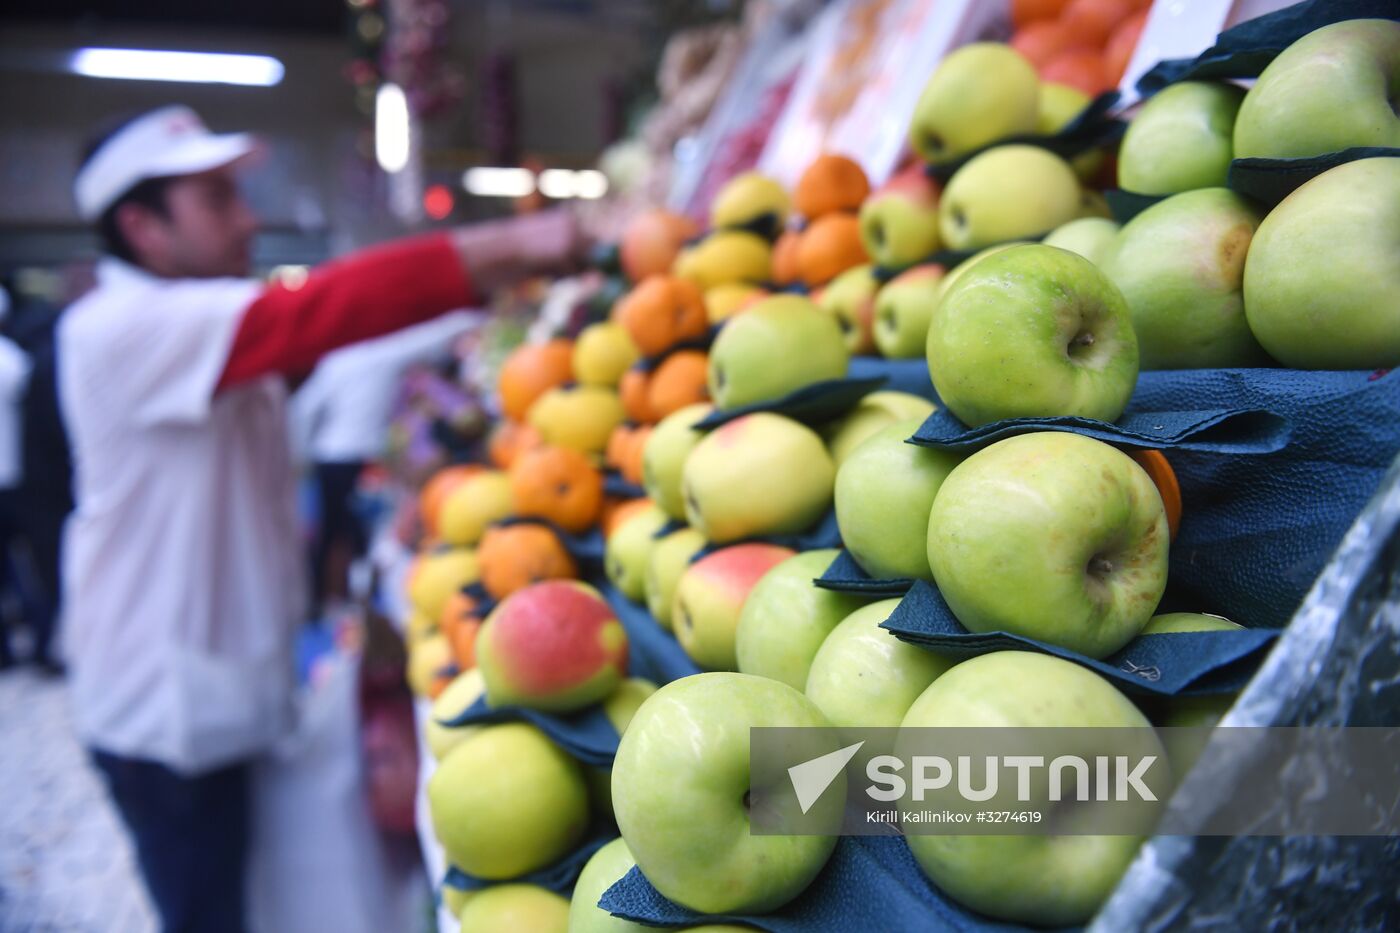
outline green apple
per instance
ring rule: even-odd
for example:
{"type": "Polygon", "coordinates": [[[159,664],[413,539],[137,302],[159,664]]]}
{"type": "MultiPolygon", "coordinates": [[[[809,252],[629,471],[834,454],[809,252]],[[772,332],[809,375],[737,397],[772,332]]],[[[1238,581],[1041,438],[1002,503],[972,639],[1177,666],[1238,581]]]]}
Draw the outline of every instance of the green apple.
{"type": "Polygon", "coordinates": [[[454,719],[475,703],[485,693],[485,683],[479,668],[473,668],[456,676],[434,701],[424,731],[424,740],[434,758],[440,761],[450,752],[478,730],[476,726],[446,727],[445,722],[454,719]]]}
{"type": "Polygon", "coordinates": [[[1034,131],[1039,105],[1038,77],[1032,64],[1007,44],[988,42],[967,44],[946,56],[933,73],[916,104],[909,131],[910,146],[928,163],[946,162],[1006,137],[1034,131]]]}
{"type": "Polygon", "coordinates": [[[652,548],[649,556],[644,588],[649,612],[664,629],[671,630],[675,590],[683,573],[693,556],[706,546],[705,536],[693,528],[682,528],[658,540],[652,548]]]}
{"type": "Polygon", "coordinates": [[[1138,343],[1140,367],[1145,370],[1243,367],[1268,363],[1245,318],[1243,280],[1248,248],[1261,217],[1242,197],[1225,188],[1205,188],[1174,195],[1144,210],[1125,225],[1099,266],[1126,298],[1138,343]]]}
{"type": "MultiPolygon", "coordinates": [[[[1158,725],[1170,728],[1213,728],[1234,704],[1238,694],[1232,692],[1218,695],[1170,697],[1163,702],[1160,714],[1155,717],[1158,725]]],[[[1140,634],[1145,635],[1175,633],[1240,630],[1244,627],[1222,617],[1208,614],[1179,612],[1154,616],[1140,634]]],[[[1181,777],[1189,770],[1201,751],[1200,736],[1189,733],[1183,734],[1169,731],[1161,734],[1175,773],[1181,777]]]]}
{"type": "Polygon", "coordinates": [[[835,319],[841,330],[849,355],[870,355],[874,350],[873,323],[875,296],[880,286],[873,273],[873,266],[867,264],[854,267],[842,273],[814,297],[818,307],[835,319]]]}
{"type": "Polygon", "coordinates": [[[759,412],[732,420],[707,435],[686,460],[682,483],[689,524],[709,541],[721,544],[749,538],[802,532],[815,523],[831,505],[835,467],[819,436],[807,426],[777,414],[759,412]]]}
{"type": "Polygon", "coordinates": [[[1043,432],[1010,437],[974,453],[951,471],[932,504],[927,535],[928,560],[939,590],[958,620],[972,632],[1007,631],[1099,658],[1115,652],[1143,630],[1161,598],[1166,585],[1169,537],[1162,499],[1151,479],[1127,454],[1099,441],[1071,433],[1043,432]]]}
{"type": "Polygon", "coordinates": [[[1027,145],[1006,145],[991,149],[972,158],[951,177],[940,201],[940,236],[946,247],[956,250],[975,250],[1006,241],[1041,235],[1080,215],[1081,192],[1078,178],[1067,162],[1043,148],[1027,145]]]}
{"type": "Polygon", "coordinates": [[[444,885],[441,889],[441,899],[442,905],[453,917],[459,917],[467,902],[478,891],[474,890],[470,891],[444,885]]]}
{"type": "Polygon", "coordinates": [[[1157,634],[1214,631],[1240,630],[1244,627],[1223,617],[1202,613],[1193,613],[1179,612],[1155,615],[1143,629],[1141,635],[1157,634]]]}
{"type": "MultiPolygon", "coordinates": [[[[707,913],[749,914],[773,911],[801,893],[821,871],[834,848],[836,836],[758,835],[750,831],[750,729],[754,727],[829,727],[821,712],[800,692],[784,684],[757,676],[723,672],[692,675],[667,684],[643,704],[620,743],[613,769],[613,791],[619,828],[642,873],[663,896],[685,907],[707,913]]],[[[819,798],[810,814],[838,826],[845,799],[843,775],[819,798]]]]}
{"type": "Polygon", "coordinates": [[[427,795],[433,827],[450,863],[469,874],[488,880],[507,880],[544,867],[562,857],[580,841],[589,821],[588,793],[580,765],[533,726],[521,722],[484,726],[445,757],[428,781],[427,795]]]}
{"type": "Polygon", "coordinates": [[[1101,264],[1103,259],[1110,249],[1120,229],[1120,225],[1110,219],[1099,217],[1086,217],[1073,220],[1056,228],[1042,242],[1046,245],[1068,250],[1084,257],[1097,265],[1101,264]]]}
{"type": "MultiPolygon", "coordinates": [[[[1141,838],[1127,835],[910,835],[908,839],[911,851],[926,874],[944,892],[967,907],[997,919],[1044,926],[1079,925],[1089,920],[1111,893],[1137,851],[1141,838]]],[[[1129,699],[1096,673],[1066,660],[1036,653],[1007,651],[988,654],[965,661],[937,678],[914,703],[901,724],[903,728],[978,728],[1001,727],[1064,728],[1102,727],[1115,730],[1141,729],[1143,752],[1165,756],[1147,721],[1129,699]]],[[[1096,750],[1097,754],[1123,753],[1112,746],[1096,750]]],[[[1041,811],[1052,807],[1046,788],[1041,811]]]]}
{"type": "Polygon", "coordinates": [[[799,690],[805,689],[810,664],[821,644],[836,625],[866,602],[859,597],[818,587],[812,582],[823,574],[838,554],[837,549],[822,549],[797,554],[768,571],[751,591],[741,613],[736,634],[736,652],[738,668],[743,673],[765,677],[785,683],[799,690]]]}
{"type": "Polygon", "coordinates": [[[1400,147],[1400,23],[1379,19],[1353,19],[1322,27],[1293,43],[1268,65],[1246,95],[1234,126],[1234,157],[1301,158],[1354,147],[1400,147]]]}
{"type": "Polygon", "coordinates": [[[569,909],[568,933],[649,933],[657,928],[634,923],[612,915],[598,906],[598,902],[609,888],[623,878],[636,864],[623,838],[617,838],[600,848],[584,866],[575,885],[569,909]]]}
{"type": "Polygon", "coordinates": [[[928,328],[937,304],[940,283],[944,276],[944,266],[929,264],[909,269],[885,284],[878,292],[875,305],[874,338],[880,353],[887,358],[917,358],[924,353],[928,328]]]}
{"type": "Polygon", "coordinates": [[[1138,370],[1138,348],[1127,303],[1116,286],[1090,261],[1066,250],[1035,244],[1014,247],[980,261],[943,295],[928,334],[927,355],[934,388],[948,409],[970,427],[1016,417],[1076,416],[1113,422],[1122,414],[1135,387],[1138,370]]]}
{"type": "Polygon", "coordinates": [[[942,298],[952,287],[957,281],[981,261],[991,256],[1005,251],[1019,245],[1027,245],[1033,241],[1013,241],[988,247],[975,253],[947,272],[939,282],[938,298],[941,303],[942,298]]]}
{"type": "Polygon", "coordinates": [[[459,918],[461,931],[481,931],[485,933],[528,930],[532,933],[569,933],[569,901],[552,891],[537,885],[516,883],[491,886],[476,892],[464,906],[459,918]]]}
{"type": "Polygon", "coordinates": [[[882,428],[896,421],[913,418],[926,419],[937,407],[928,399],[909,393],[885,390],[871,393],[862,398],[855,408],[828,427],[828,449],[837,467],[867,438],[882,428]]]}
{"type": "Polygon", "coordinates": [[[744,604],[755,585],[771,569],[795,554],[791,549],[770,544],[750,543],[730,546],[713,552],[692,564],[684,571],[676,591],[672,619],[677,639],[690,658],[705,670],[735,670],[737,666],[735,642],[737,629],[744,604]]]}
{"type": "Polygon", "coordinates": [[[808,384],[844,377],[850,358],[842,331],[836,320],[802,295],[779,295],[762,300],[725,323],[709,352],[708,389],[717,407],[728,409],[778,398],[808,384]]]}
{"type": "Polygon", "coordinates": [[[747,227],[758,224],[772,230],[775,234],[785,226],[791,207],[789,195],[778,181],[757,172],[746,172],[734,177],[723,186],[711,204],[711,227],[717,229],[733,227],[747,227]]]}
{"type": "Polygon", "coordinates": [[[645,599],[645,578],[650,552],[656,542],[655,535],[667,524],[669,517],[657,506],[649,505],[630,516],[607,538],[605,550],[605,569],[610,582],[629,599],[640,602],[645,599]]]}
{"type": "Polygon", "coordinates": [[[940,244],[938,224],[938,188],[927,175],[921,163],[915,163],[892,179],[863,203],[859,213],[861,238],[867,253],[878,266],[890,269],[905,268],[923,260],[939,249],[940,244]]]}
{"type": "Polygon", "coordinates": [[[1268,214],[1253,237],[1244,276],[1244,304],[1249,327],[1268,353],[1284,365],[1306,369],[1369,369],[1400,366],[1400,266],[1394,259],[1400,252],[1400,157],[1359,160],[1338,166],[1299,187],[1268,214]]]}
{"type": "Polygon", "coordinates": [[[1227,83],[1187,81],[1169,86],[1148,100],[1129,125],[1119,151],[1118,171],[1119,185],[1129,191],[1152,195],[1173,194],[1196,189],[1224,187],[1233,153],[1232,139],[1236,119],[1245,91],[1227,83]]]}
{"type": "MultiPolygon", "coordinates": [[[[645,700],[659,688],[656,684],[643,678],[630,678],[622,682],[601,704],[604,713],[620,737],[623,734],[636,711],[645,700]]],[[[611,780],[611,769],[587,766],[585,772],[591,802],[596,813],[605,815],[608,820],[614,820],[610,786],[611,780]]]]}
{"type": "Polygon", "coordinates": [[[933,580],[927,558],[928,516],[940,487],[962,457],[952,453],[906,443],[922,423],[920,418],[897,421],[875,433],[856,448],[838,469],[834,497],[838,523],[845,546],[864,570],[876,579],[903,578],[933,580]]]}
{"type": "Polygon", "coordinates": [[[844,619],[824,641],[813,660],[805,693],[835,727],[898,727],[916,698],[937,678],[953,666],[952,660],[901,641],[879,625],[891,616],[900,599],[887,599],[865,606],[844,619]]]}
{"type": "MultiPolygon", "coordinates": [[[[1056,82],[1041,82],[1039,92],[1039,107],[1036,131],[1044,136],[1057,134],[1082,113],[1093,100],[1089,95],[1076,87],[1056,82]]],[[[1097,174],[1104,161],[1104,152],[1096,148],[1080,153],[1069,161],[1080,179],[1086,182],[1097,174]]]]}
{"type": "Polygon", "coordinates": [[[1114,219],[1112,210],[1102,192],[1086,189],[1081,192],[1080,207],[1075,219],[1091,218],[1114,219]]]}
{"type": "Polygon", "coordinates": [[[642,481],[648,497],[669,517],[682,521],[685,515],[683,498],[681,492],[681,476],[684,462],[703,436],[692,427],[713,411],[713,406],[706,403],[698,403],[681,408],[662,419],[647,438],[643,450],[642,481]]]}

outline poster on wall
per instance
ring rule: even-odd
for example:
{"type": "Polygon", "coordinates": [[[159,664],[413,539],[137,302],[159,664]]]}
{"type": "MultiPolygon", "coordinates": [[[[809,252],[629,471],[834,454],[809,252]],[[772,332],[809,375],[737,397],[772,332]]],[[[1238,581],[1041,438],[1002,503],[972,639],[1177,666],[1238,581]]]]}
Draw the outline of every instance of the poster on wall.
{"type": "Polygon", "coordinates": [[[826,8],[815,23],[803,65],[784,110],[772,132],[759,162],[759,169],[791,186],[816,153],[830,151],[845,154],[859,161],[876,186],[892,173],[904,147],[908,123],[925,81],[948,50],[979,38],[1004,38],[1008,32],[1006,4],[964,0],[843,0],[826,8]]]}

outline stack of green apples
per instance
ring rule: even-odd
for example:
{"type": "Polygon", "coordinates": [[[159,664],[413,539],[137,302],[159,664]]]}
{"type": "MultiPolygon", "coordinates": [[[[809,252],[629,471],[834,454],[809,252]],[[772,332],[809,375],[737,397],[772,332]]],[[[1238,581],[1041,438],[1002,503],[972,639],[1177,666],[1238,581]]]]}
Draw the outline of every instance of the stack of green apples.
{"type": "Polygon", "coordinates": [[[1232,160],[1257,158],[1297,160],[1360,147],[1400,147],[1400,117],[1393,107],[1400,81],[1400,22],[1374,19],[1342,21],[1307,34],[1278,55],[1249,90],[1221,81],[1188,81],[1170,86],[1148,100],[1130,122],[1119,153],[1118,179],[1122,189],[1163,198],[1118,229],[1106,221],[1076,221],[1053,232],[1045,242],[1079,252],[1099,265],[1119,287],[1129,303],[1144,369],[1181,369],[1281,364],[1302,369],[1370,369],[1400,365],[1400,271],[1390,259],[1400,247],[1400,157],[1370,158],[1338,165],[1313,178],[1269,211],[1226,187],[1232,160]]]}

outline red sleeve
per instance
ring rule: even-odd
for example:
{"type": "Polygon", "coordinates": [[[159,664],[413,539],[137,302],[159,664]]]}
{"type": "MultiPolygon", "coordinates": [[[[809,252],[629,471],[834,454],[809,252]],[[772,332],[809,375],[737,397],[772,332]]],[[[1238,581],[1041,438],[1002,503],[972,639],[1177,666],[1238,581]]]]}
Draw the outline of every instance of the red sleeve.
{"type": "Polygon", "coordinates": [[[270,374],[305,375],[322,356],[339,347],[389,333],[473,303],[471,280],[448,236],[439,234],[406,239],[356,253],[316,268],[300,287],[270,286],[245,309],[217,389],[223,389],[270,374]]]}

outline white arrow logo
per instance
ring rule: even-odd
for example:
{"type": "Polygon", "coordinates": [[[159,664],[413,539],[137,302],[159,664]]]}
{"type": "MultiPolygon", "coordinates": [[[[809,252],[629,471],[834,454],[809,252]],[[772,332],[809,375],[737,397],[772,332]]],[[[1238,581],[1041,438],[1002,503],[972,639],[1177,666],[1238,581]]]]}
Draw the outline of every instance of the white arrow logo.
{"type": "Polygon", "coordinates": [[[833,782],[864,743],[862,741],[791,767],[788,770],[802,813],[806,814],[833,782]]]}

